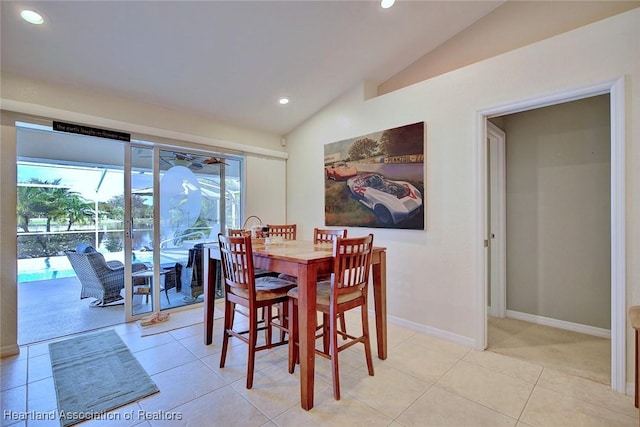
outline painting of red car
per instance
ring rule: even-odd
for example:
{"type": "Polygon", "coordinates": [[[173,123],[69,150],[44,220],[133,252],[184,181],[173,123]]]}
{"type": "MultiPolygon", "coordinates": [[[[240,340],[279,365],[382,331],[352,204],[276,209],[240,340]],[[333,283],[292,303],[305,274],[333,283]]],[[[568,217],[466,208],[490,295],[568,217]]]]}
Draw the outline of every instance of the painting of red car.
{"type": "Polygon", "coordinates": [[[331,180],[338,181],[346,180],[357,175],[358,172],[355,166],[349,166],[346,162],[340,161],[341,162],[336,162],[329,166],[325,168],[326,178],[331,180]]]}

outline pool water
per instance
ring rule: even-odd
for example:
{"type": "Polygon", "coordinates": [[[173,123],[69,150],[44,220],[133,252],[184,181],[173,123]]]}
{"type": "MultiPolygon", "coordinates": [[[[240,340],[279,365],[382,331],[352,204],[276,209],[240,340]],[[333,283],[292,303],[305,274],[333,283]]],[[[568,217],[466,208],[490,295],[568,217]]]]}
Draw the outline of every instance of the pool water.
{"type": "MultiPolygon", "coordinates": [[[[66,256],[59,256],[55,257],[22,259],[18,259],[18,267],[17,282],[19,283],[60,278],[75,277],[76,275],[66,256]]],[[[134,262],[153,263],[153,251],[136,251],[134,254],[134,262]]],[[[184,254],[162,254],[161,259],[161,263],[173,263],[182,261],[186,261],[187,255],[186,250],[184,254]]],[[[115,260],[122,261],[124,256],[122,252],[115,252],[111,253],[103,253],[107,261],[115,260]]]]}
{"type": "Polygon", "coordinates": [[[44,270],[36,271],[22,272],[18,273],[17,281],[19,283],[60,278],[71,277],[76,275],[73,269],[69,270],[63,270],[61,271],[53,269],[46,269],[44,270]]]}

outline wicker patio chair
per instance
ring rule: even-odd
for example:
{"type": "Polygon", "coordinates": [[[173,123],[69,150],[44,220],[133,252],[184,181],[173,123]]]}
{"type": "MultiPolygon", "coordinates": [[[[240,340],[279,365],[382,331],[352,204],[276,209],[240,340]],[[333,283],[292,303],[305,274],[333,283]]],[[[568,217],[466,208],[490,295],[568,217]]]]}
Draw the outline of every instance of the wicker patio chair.
{"type": "Polygon", "coordinates": [[[193,248],[189,249],[187,264],[182,268],[181,275],[181,292],[186,298],[190,298],[193,302],[200,296],[204,294],[203,260],[203,244],[196,244],[193,248]]]}
{"type": "MultiPolygon", "coordinates": [[[[103,255],[95,250],[92,246],[82,243],[77,246],[75,250],[70,250],[64,251],[72,266],[82,286],[80,298],[95,298],[96,300],[91,303],[91,306],[103,306],[123,299],[121,295],[121,291],[124,287],[125,282],[124,273],[124,264],[119,261],[106,261],[103,255]]],[[[147,265],[140,263],[135,263],[131,266],[133,272],[147,269],[147,265]]]]}

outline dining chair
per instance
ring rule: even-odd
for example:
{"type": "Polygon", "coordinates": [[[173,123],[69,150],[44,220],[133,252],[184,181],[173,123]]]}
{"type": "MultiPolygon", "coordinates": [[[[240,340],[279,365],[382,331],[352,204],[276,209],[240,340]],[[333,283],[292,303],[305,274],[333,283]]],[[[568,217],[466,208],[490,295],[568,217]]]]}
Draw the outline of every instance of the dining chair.
{"type": "MultiPolygon", "coordinates": [[[[297,224],[282,224],[280,225],[266,224],[269,229],[269,237],[281,237],[285,240],[296,240],[296,231],[298,227],[297,224]]],[[[275,273],[279,278],[293,282],[297,282],[298,279],[295,277],[287,274],[275,273]]],[[[283,311],[287,307],[282,307],[283,311]]]]}
{"type": "MultiPolygon", "coordinates": [[[[291,277],[282,275],[276,272],[264,269],[254,268],[254,275],[256,278],[265,277],[279,277],[282,279],[290,281],[295,282],[295,278],[291,281],[291,277]]],[[[237,237],[251,236],[251,232],[249,230],[241,229],[228,229],[226,233],[230,236],[237,237]]],[[[278,304],[278,314],[283,310],[278,304]]],[[[281,331],[281,339],[284,339],[284,332],[281,331]]],[[[264,318],[264,307],[262,313],[262,318],[264,318]]],[[[238,312],[243,315],[245,313],[238,312]]]]}
{"type": "Polygon", "coordinates": [[[228,229],[227,231],[227,235],[234,237],[237,237],[250,236],[250,232],[246,230],[242,229],[228,229]]]}
{"type": "MultiPolygon", "coordinates": [[[[347,229],[322,229],[315,227],[313,235],[315,244],[322,243],[330,243],[334,241],[337,237],[346,238],[347,236],[347,229]]],[[[346,332],[346,322],[343,314],[339,314],[339,319],[341,330],[342,332],[346,332]]],[[[318,281],[330,280],[330,274],[328,275],[319,277],[318,281]]]]}
{"type": "MultiPolygon", "coordinates": [[[[334,265],[330,280],[318,283],[316,303],[317,310],[322,313],[323,320],[322,337],[329,337],[329,348],[315,349],[317,355],[330,359],[332,365],[333,395],[336,400],[340,400],[339,368],[338,353],[358,343],[363,343],[369,376],[374,376],[369,331],[367,299],[369,276],[373,244],[373,234],[367,236],[352,238],[335,238],[333,249],[334,265]],[[354,336],[346,332],[339,332],[337,326],[339,315],[356,308],[360,309],[362,325],[362,335],[354,336]],[[338,344],[338,333],[345,340],[342,344],[338,344]]],[[[289,342],[289,372],[293,373],[299,357],[298,341],[299,333],[297,325],[298,319],[298,288],[293,288],[288,292],[289,300],[288,305],[289,323],[291,331],[289,342]]]]}
{"type": "Polygon", "coordinates": [[[256,278],[254,274],[252,245],[250,236],[236,237],[226,236],[218,234],[222,268],[222,277],[224,285],[224,324],[223,339],[220,362],[220,368],[224,368],[230,337],[235,337],[248,345],[248,356],[246,389],[252,388],[255,362],[255,355],[257,351],[268,349],[287,343],[282,333],[280,340],[274,343],[272,333],[272,327],[288,333],[287,320],[283,313],[279,314],[277,323],[273,316],[272,306],[276,304],[284,304],[287,300],[287,292],[296,286],[295,284],[276,277],[264,277],[256,278]],[[234,326],[234,319],[237,305],[243,307],[248,311],[247,316],[249,320],[247,329],[234,326]],[[265,331],[265,344],[257,346],[257,337],[259,331],[265,331]],[[258,311],[264,308],[264,319],[259,316],[258,311]]]}
{"type": "Polygon", "coordinates": [[[346,238],[347,236],[347,229],[326,229],[314,228],[314,243],[326,243],[333,242],[337,237],[346,238]]]}
{"type": "MultiPolygon", "coordinates": [[[[238,237],[250,236],[252,234],[248,230],[240,229],[227,229],[227,236],[238,237]]],[[[269,270],[259,269],[254,269],[255,277],[272,276],[277,277],[278,273],[269,270]]]]}
{"type": "Polygon", "coordinates": [[[296,234],[297,226],[296,224],[276,225],[268,224],[267,226],[269,230],[269,237],[283,237],[284,240],[296,240],[296,234]]]}

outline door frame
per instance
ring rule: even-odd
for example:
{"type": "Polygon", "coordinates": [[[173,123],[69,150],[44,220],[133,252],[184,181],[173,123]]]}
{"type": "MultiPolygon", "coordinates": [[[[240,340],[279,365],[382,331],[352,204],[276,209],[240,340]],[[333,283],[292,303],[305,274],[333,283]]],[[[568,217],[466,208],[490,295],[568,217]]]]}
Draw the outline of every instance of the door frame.
{"type": "Polygon", "coordinates": [[[624,76],[615,79],[499,105],[479,110],[475,114],[476,131],[474,149],[476,175],[475,202],[475,233],[474,268],[476,280],[476,328],[474,340],[476,349],[485,350],[487,345],[487,335],[488,261],[489,257],[486,242],[489,237],[487,224],[488,206],[487,131],[487,118],[520,112],[566,102],[610,93],[611,136],[611,387],[615,392],[626,393],[626,280],[625,169],[625,86],[624,76]]]}
{"type": "Polygon", "coordinates": [[[132,171],[133,167],[132,150],[138,148],[143,148],[151,151],[151,167],[153,187],[153,239],[154,245],[152,266],[160,266],[160,251],[155,242],[160,242],[159,229],[159,161],[160,146],[152,142],[130,141],[125,143],[124,168],[124,198],[125,204],[124,214],[125,218],[124,235],[125,269],[125,302],[124,306],[125,316],[125,322],[131,322],[160,312],[160,301],[161,297],[160,286],[160,268],[153,268],[153,275],[150,280],[151,285],[152,311],[133,314],[133,292],[134,292],[132,271],[133,261],[133,243],[134,223],[132,204],[132,171]]]}

